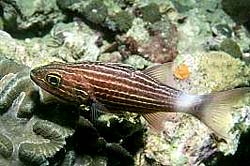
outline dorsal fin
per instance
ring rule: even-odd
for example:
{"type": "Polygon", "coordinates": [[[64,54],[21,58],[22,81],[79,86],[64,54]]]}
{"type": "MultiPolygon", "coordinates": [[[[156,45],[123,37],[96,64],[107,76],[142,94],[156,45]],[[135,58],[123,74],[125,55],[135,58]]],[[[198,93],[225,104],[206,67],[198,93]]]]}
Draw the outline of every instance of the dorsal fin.
{"type": "Polygon", "coordinates": [[[133,70],[134,70],[136,69],[132,66],[128,64],[118,63],[106,63],[106,65],[116,66],[119,67],[128,69],[133,70]]]}
{"type": "Polygon", "coordinates": [[[144,70],[143,73],[162,83],[163,84],[176,88],[176,82],[174,78],[173,71],[173,62],[169,62],[167,63],[161,64],[150,67],[144,70]]]}
{"type": "Polygon", "coordinates": [[[51,64],[55,64],[56,66],[56,64],[60,65],[61,64],[65,64],[65,63],[57,61],[53,61],[52,63],[51,61],[51,64]]]}

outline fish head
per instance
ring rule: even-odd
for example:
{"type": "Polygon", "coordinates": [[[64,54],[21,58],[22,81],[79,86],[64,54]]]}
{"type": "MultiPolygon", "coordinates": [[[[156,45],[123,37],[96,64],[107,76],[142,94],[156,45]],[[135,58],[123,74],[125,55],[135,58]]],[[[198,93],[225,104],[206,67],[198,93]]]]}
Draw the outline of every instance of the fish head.
{"type": "Polygon", "coordinates": [[[36,68],[31,70],[30,75],[31,79],[40,87],[44,90],[57,97],[67,102],[71,102],[75,104],[84,104],[89,98],[90,85],[88,82],[81,73],[74,72],[74,69],[69,65],[58,63],[53,63],[48,65],[39,67],[36,68]]]}

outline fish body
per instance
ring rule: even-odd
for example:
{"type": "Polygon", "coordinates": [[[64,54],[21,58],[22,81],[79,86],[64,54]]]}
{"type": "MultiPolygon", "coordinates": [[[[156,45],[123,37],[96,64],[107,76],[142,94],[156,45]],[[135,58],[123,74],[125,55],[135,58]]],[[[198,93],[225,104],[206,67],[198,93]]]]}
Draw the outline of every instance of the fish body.
{"type": "Polygon", "coordinates": [[[90,100],[102,103],[106,108],[113,112],[120,111],[127,111],[140,113],[160,111],[173,111],[176,100],[182,93],[182,92],[159,82],[140,71],[137,71],[132,68],[120,65],[110,64],[96,62],[94,63],[68,64],[56,64],[42,67],[32,71],[31,78],[44,89],[58,97],[77,104],[85,103],[88,100],[90,100]],[[60,85],[56,86],[51,85],[47,82],[54,76],[60,79],[60,85]],[[43,76],[47,74],[47,78],[43,76]]]}
{"type": "Polygon", "coordinates": [[[233,90],[228,92],[222,92],[218,94],[208,95],[193,95],[187,94],[165,83],[166,78],[164,70],[168,70],[169,66],[168,64],[159,65],[145,70],[146,71],[139,71],[129,66],[121,64],[94,62],[85,62],[81,63],[54,63],[31,70],[31,79],[43,89],[59,98],[78,105],[84,104],[92,102],[104,111],[115,112],[128,111],[142,114],[150,124],[157,129],[162,129],[162,124],[167,116],[166,112],[182,112],[191,114],[202,121],[211,128],[219,135],[223,137],[227,135],[225,130],[229,130],[228,125],[231,118],[229,111],[222,111],[226,108],[221,108],[222,104],[225,106],[225,102],[231,102],[237,99],[243,94],[249,91],[249,88],[233,90]],[[218,110],[214,110],[212,107],[218,107],[218,110]],[[217,118],[223,116],[225,119],[217,118]]]}

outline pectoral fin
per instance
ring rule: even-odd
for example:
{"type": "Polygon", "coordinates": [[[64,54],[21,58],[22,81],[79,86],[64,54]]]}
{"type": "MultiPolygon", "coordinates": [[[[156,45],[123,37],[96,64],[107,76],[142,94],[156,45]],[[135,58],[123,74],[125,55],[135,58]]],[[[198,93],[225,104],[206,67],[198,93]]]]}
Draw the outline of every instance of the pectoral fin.
{"type": "Polygon", "coordinates": [[[93,102],[90,108],[91,116],[90,116],[92,121],[94,121],[98,119],[98,118],[102,113],[103,112],[108,112],[107,108],[101,103],[96,101],[97,102],[93,102]]]}

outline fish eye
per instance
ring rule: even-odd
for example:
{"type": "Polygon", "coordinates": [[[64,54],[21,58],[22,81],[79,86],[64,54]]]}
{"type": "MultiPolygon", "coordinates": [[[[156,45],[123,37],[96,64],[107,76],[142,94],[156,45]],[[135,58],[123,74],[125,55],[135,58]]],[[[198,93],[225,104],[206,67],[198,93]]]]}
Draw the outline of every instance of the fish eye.
{"type": "Polygon", "coordinates": [[[46,76],[46,81],[51,85],[55,87],[58,87],[60,85],[61,81],[61,76],[57,74],[53,73],[51,73],[46,76]]]}

